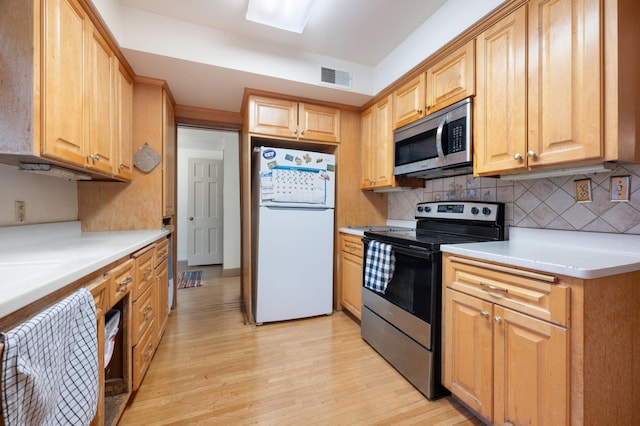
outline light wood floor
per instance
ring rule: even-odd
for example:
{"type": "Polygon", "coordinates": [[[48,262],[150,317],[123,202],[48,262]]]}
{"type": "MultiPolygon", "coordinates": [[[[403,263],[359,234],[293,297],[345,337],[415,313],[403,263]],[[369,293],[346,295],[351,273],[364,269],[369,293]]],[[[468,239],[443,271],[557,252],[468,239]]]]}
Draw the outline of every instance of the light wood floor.
{"type": "Polygon", "coordinates": [[[245,325],[240,308],[240,286],[238,277],[220,278],[219,268],[204,268],[204,283],[202,287],[178,290],[178,307],[171,313],[165,334],[140,389],[132,399],[120,422],[121,425],[205,424],[238,425],[477,425],[482,424],[453,400],[446,397],[431,403],[411,385],[360,338],[359,325],[345,313],[337,312],[330,316],[261,325],[245,325]]]}

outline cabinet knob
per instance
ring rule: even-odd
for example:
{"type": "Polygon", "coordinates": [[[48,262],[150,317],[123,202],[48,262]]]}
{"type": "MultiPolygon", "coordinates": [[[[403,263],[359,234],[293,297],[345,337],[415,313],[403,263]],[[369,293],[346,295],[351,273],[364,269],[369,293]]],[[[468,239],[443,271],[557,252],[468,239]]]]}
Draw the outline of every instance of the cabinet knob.
{"type": "Polygon", "coordinates": [[[531,150],[527,152],[527,156],[531,158],[535,157],[536,155],[537,154],[533,151],[531,150]]]}
{"type": "Polygon", "coordinates": [[[423,112],[423,110],[422,109],[418,109],[415,111],[419,114],[422,114],[423,112]]]}
{"type": "Polygon", "coordinates": [[[498,316],[495,316],[494,318],[494,322],[498,324],[500,324],[502,322],[502,318],[498,316]]]}
{"type": "Polygon", "coordinates": [[[298,129],[296,129],[298,128],[294,129],[293,133],[296,135],[298,134],[298,129]]]}
{"type": "Polygon", "coordinates": [[[519,160],[522,159],[522,155],[520,153],[516,153],[513,157],[515,160],[519,160]]]}
{"type": "Polygon", "coordinates": [[[301,136],[304,135],[304,130],[301,130],[300,133],[301,136]]]}
{"type": "Polygon", "coordinates": [[[480,314],[482,317],[487,318],[489,317],[489,312],[487,311],[481,311],[480,314]]]}

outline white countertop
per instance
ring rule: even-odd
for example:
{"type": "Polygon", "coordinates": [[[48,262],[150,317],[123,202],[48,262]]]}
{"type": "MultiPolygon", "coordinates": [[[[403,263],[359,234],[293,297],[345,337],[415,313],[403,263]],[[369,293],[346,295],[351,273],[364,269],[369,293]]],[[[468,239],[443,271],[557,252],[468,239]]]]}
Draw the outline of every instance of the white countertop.
{"type": "Polygon", "coordinates": [[[443,252],[455,254],[551,273],[586,279],[592,279],[640,270],[640,235],[618,234],[521,228],[510,228],[508,241],[444,245],[440,246],[443,252]]]}
{"type": "Polygon", "coordinates": [[[107,232],[82,232],[80,222],[62,222],[60,223],[6,227],[0,227],[0,318],[5,316],[109,264],[138,250],[168,234],[166,230],[119,231],[107,232]]]}

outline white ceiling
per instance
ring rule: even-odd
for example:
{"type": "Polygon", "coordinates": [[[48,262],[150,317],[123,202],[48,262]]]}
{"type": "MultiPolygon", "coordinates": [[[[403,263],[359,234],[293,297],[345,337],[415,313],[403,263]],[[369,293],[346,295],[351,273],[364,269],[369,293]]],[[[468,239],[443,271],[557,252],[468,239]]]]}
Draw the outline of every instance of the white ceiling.
{"type": "Polygon", "coordinates": [[[280,76],[263,69],[263,64],[250,69],[232,66],[230,57],[223,54],[215,60],[201,60],[194,54],[174,54],[159,48],[155,50],[143,46],[151,40],[160,44],[158,33],[144,35],[145,27],[136,20],[140,17],[155,19],[160,23],[190,23],[188,28],[213,29],[215,33],[199,32],[205,36],[185,42],[185,32],[177,30],[170,34],[161,34],[165,38],[164,45],[171,44],[171,36],[180,40],[180,53],[203,44],[203,38],[214,38],[235,48],[239,46],[256,58],[277,52],[278,57],[285,50],[292,60],[303,61],[325,57],[333,59],[335,63],[363,70],[360,74],[373,74],[375,67],[379,64],[444,4],[453,0],[318,0],[303,34],[292,33],[245,20],[247,0],[100,0],[95,3],[112,1],[122,10],[120,30],[115,32],[123,52],[137,74],[166,80],[178,104],[236,112],[240,110],[243,91],[246,87],[359,106],[371,99],[374,85],[370,84],[371,90],[361,89],[342,90],[280,76]]]}

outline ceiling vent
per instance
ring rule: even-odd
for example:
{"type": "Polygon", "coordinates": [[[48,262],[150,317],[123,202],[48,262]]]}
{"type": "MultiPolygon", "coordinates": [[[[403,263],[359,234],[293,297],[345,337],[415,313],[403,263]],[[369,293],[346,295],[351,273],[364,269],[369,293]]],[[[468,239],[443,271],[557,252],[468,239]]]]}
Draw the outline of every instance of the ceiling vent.
{"type": "Polygon", "coordinates": [[[343,71],[322,67],[321,68],[321,81],[326,84],[336,86],[343,88],[350,89],[351,87],[351,75],[349,72],[343,71]]]}

